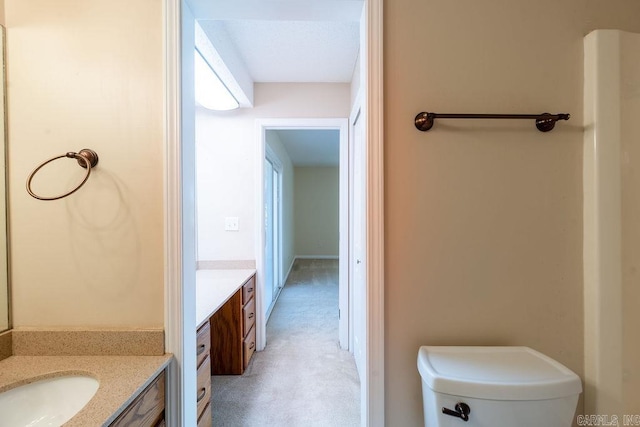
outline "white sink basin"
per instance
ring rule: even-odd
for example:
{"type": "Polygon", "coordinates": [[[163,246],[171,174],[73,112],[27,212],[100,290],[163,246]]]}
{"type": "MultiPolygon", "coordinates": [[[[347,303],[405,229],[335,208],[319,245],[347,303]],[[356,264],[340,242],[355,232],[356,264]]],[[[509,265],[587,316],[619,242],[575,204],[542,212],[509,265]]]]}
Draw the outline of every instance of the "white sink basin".
{"type": "Polygon", "coordinates": [[[99,382],[95,379],[87,376],[73,375],[45,379],[10,389],[0,394],[0,427],[8,427],[23,426],[27,427],[60,426],[69,420],[85,406],[98,390],[99,382]]]}

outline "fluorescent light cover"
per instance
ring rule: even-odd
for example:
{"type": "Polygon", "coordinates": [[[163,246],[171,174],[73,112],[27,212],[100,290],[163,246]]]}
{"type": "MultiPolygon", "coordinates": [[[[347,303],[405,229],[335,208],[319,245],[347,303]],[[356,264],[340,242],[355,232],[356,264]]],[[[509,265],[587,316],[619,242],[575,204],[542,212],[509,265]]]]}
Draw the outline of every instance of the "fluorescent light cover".
{"type": "Polygon", "coordinates": [[[230,110],[238,108],[239,104],[224,84],[203,57],[197,49],[195,51],[195,98],[197,103],[208,109],[215,110],[230,110]]]}

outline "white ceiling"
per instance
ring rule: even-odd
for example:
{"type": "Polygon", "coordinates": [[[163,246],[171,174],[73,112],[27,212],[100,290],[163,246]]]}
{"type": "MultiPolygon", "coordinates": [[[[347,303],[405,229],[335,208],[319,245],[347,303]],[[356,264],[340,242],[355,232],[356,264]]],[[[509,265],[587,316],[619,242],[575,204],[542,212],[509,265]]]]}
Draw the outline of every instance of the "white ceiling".
{"type": "MultiPolygon", "coordinates": [[[[234,44],[248,71],[254,82],[351,82],[359,49],[359,23],[344,21],[275,21],[237,20],[235,21],[219,21],[234,44]]],[[[215,21],[203,21],[201,25],[206,34],[215,21]]]]}
{"type": "Polygon", "coordinates": [[[205,33],[215,46],[217,40],[223,40],[234,48],[234,54],[242,59],[247,70],[254,82],[351,82],[359,50],[359,24],[364,0],[207,0],[192,0],[195,16],[205,33]]]}
{"type": "MultiPolygon", "coordinates": [[[[232,90],[243,107],[251,106],[253,102],[252,86],[252,82],[351,82],[359,51],[360,20],[364,4],[362,0],[188,0],[190,8],[219,59],[233,76],[232,81],[224,81],[229,88],[238,88],[242,93],[232,90]]],[[[295,166],[337,166],[339,162],[339,132],[327,130],[278,130],[279,135],[295,166]]]]}
{"type": "Polygon", "coordinates": [[[278,136],[290,157],[294,166],[298,167],[313,166],[339,166],[339,130],[323,130],[287,129],[285,130],[267,130],[267,132],[273,132],[278,136]]]}

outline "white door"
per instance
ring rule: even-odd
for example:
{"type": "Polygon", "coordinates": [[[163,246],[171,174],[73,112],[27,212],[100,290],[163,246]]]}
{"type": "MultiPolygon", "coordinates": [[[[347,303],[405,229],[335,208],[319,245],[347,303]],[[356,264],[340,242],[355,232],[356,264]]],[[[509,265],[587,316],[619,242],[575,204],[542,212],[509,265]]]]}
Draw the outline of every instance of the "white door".
{"type": "Polygon", "coordinates": [[[272,202],[272,229],[273,233],[272,240],[272,246],[273,258],[272,263],[273,267],[272,296],[271,302],[274,303],[277,298],[279,290],[283,286],[282,282],[281,263],[282,256],[281,247],[281,229],[280,225],[281,221],[281,172],[276,164],[272,163],[273,168],[272,179],[272,190],[271,194],[272,202]]]}
{"type": "Polygon", "coordinates": [[[350,269],[352,273],[352,288],[353,352],[357,368],[362,382],[365,373],[366,337],[366,270],[365,266],[366,258],[366,217],[365,213],[366,201],[365,183],[366,171],[366,152],[363,122],[359,113],[353,124],[352,155],[350,156],[352,169],[352,187],[350,228],[351,232],[351,244],[350,269]]]}
{"type": "Polygon", "coordinates": [[[281,172],[277,164],[271,159],[266,157],[264,167],[264,194],[265,248],[265,282],[263,299],[264,305],[267,309],[267,318],[270,313],[274,302],[277,297],[281,283],[281,263],[280,212],[281,172]]]}
{"type": "Polygon", "coordinates": [[[268,312],[273,299],[274,263],[274,254],[273,245],[274,228],[273,213],[274,207],[272,193],[273,195],[273,164],[267,159],[265,159],[264,170],[264,204],[265,238],[265,282],[263,300],[268,312]]]}

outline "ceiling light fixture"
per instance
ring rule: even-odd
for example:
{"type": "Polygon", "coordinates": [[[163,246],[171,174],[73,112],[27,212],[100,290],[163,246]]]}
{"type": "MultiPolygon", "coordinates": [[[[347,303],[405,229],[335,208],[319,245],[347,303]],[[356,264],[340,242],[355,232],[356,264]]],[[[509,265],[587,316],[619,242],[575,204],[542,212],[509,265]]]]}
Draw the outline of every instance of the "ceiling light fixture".
{"type": "Polygon", "coordinates": [[[239,108],[239,103],[220,79],[213,69],[207,62],[199,51],[195,49],[195,96],[196,102],[207,109],[224,111],[239,108]]]}

